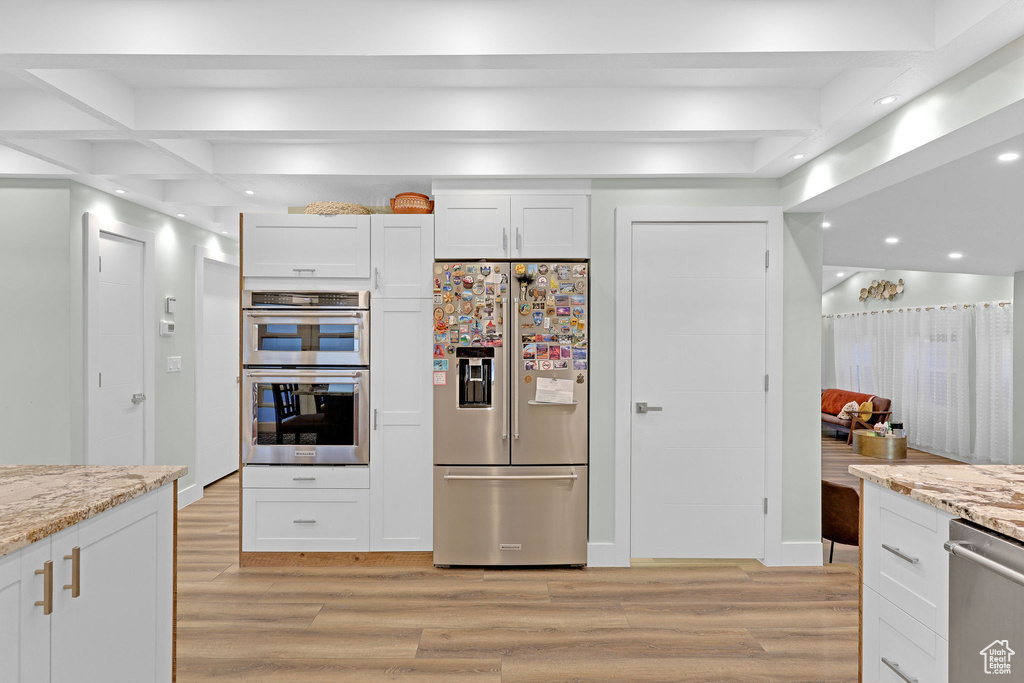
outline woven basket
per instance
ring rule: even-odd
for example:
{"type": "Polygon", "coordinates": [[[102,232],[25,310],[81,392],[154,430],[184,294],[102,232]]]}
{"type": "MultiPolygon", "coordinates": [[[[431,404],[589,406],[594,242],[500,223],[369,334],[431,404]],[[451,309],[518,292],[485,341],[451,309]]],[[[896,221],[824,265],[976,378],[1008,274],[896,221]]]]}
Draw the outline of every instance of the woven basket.
{"type": "Polygon", "coordinates": [[[358,204],[327,201],[309,203],[305,208],[305,214],[337,215],[341,214],[348,215],[369,215],[371,212],[365,207],[358,204]]]}

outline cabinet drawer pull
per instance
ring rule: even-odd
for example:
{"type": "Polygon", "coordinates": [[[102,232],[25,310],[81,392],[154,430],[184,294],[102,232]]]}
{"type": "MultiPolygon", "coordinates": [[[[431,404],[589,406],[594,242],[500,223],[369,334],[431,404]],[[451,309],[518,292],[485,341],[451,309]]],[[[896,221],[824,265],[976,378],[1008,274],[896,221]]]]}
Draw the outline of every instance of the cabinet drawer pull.
{"type": "Polygon", "coordinates": [[[43,576],[43,601],[34,601],[34,605],[43,607],[43,615],[50,615],[53,610],[53,566],[52,561],[48,560],[44,562],[43,569],[38,569],[33,573],[43,576]]]}
{"type": "Polygon", "coordinates": [[[78,598],[80,594],[80,546],[74,546],[70,555],[65,555],[63,559],[72,561],[71,580],[71,584],[62,586],[64,589],[71,590],[71,598],[78,598]]]}
{"type": "Polygon", "coordinates": [[[293,521],[293,523],[298,524],[315,524],[317,520],[313,519],[297,519],[293,521]]]}
{"type": "Polygon", "coordinates": [[[503,251],[507,256],[508,248],[508,235],[507,228],[503,227],[502,231],[503,231],[503,251]]]}
{"type": "Polygon", "coordinates": [[[522,248],[522,241],[521,230],[517,226],[516,233],[516,248],[517,252],[521,252],[522,248]]]}
{"type": "Polygon", "coordinates": [[[880,661],[884,664],[898,676],[907,683],[918,683],[918,679],[908,675],[901,670],[899,664],[890,660],[883,656],[880,661]]]}
{"type": "Polygon", "coordinates": [[[893,554],[903,560],[911,564],[919,564],[919,559],[905,554],[906,553],[901,552],[899,548],[892,547],[886,544],[882,544],[882,548],[893,554]]]}
{"type": "Polygon", "coordinates": [[[311,276],[315,275],[316,269],[314,268],[294,268],[291,270],[301,276],[302,273],[306,272],[310,273],[311,276]]]}
{"type": "Polygon", "coordinates": [[[293,481],[315,481],[317,477],[292,477],[293,481]]]}

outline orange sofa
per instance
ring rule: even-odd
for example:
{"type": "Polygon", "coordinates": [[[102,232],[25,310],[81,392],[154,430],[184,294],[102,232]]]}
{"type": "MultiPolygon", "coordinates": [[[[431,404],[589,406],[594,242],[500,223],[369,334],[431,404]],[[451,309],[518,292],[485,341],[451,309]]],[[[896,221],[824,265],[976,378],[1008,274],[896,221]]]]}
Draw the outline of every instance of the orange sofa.
{"type": "Polygon", "coordinates": [[[821,421],[822,427],[831,429],[837,433],[846,433],[848,445],[852,440],[852,433],[854,429],[872,429],[875,423],[888,421],[891,414],[891,400],[863,393],[834,389],[824,389],[821,394],[821,421]],[[866,420],[861,419],[860,415],[855,415],[851,420],[843,420],[838,417],[844,406],[851,401],[856,401],[858,405],[868,401],[872,401],[873,407],[870,417],[866,420]]]}

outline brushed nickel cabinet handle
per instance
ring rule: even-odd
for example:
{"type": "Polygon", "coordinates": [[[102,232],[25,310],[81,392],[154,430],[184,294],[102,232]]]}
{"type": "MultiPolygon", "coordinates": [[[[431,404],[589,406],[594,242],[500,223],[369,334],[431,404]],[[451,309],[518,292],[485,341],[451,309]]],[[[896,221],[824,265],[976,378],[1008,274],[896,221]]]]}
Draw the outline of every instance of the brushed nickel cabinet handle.
{"type": "Polygon", "coordinates": [[[522,237],[520,228],[517,227],[516,232],[516,248],[517,252],[522,252],[522,237]]]}
{"type": "Polygon", "coordinates": [[[882,548],[903,560],[911,564],[919,564],[919,559],[914,557],[909,556],[902,552],[897,548],[890,546],[886,544],[882,544],[882,548]]]}
{"type": "Polygon", "coordinates": [[[80,554],[81,550],[79,546],[75,546],[72,550],[72,554],[63,556],[65,560],[71,560],[72,564],[71,584],[62,586],[64,589],[71,590],[71,598],[78,598],[80,595],[80,554]]]}
{"type": "Polygon", "coordinates": [[[315,524],[317,520],[313,519],[297,519],[293,521],[293,523],[298,524],[315,524]]]}
{"type": "Polygon", "coordinates": [[[295,481],[315,481],[317,477],[293,477],[292,480],[295,481]]]}
{"type": "Polygon", "coordinates": [[[44,562],[43,569],[38,569],[33,573],[43,576],[43,600],[34,602],[34,606],[43,606],[43,615],[50,615],[53,610],[53,566],[52,561],[48,560],[44,562]]]}
{"type": "Polygon", "coordinates": [[[508,235],[507,228],[503,228],[503,252],[507,254],[508,248],[508,235]]]}
{"type": "Polygon", "coordinates": [[[890,660],[883,656],[880,661],[884,664],[898,676],[907,683],[918,683],[918,679],[908,675],[901,670],[899,664],[890,660]]]}

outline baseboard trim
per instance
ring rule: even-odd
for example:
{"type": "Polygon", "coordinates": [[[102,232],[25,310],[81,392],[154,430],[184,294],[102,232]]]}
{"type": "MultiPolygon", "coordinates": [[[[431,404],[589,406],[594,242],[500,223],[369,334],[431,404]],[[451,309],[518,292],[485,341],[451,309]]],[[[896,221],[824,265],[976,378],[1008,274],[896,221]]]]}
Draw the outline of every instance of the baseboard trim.
{"type": "Polygon", "coordinates": [[[179,510],[203,498],[203,488],[194,483],[194,484],[178,491],[177,502],[177,509],[179,510]]]}
{"type": "Polygon", "coordinates": [[[774,554],[770,562],[767,558],[763,563],[767,566],[822,566],[822,542],[784,542],[780,544],[779,552],[774,554]]]}
{"type": "Polygon", "coordinates": [[[588,544],[587,548],[588,552],[588,566],[593,567],[630,567],[630,560],[628,551],[623,553],[617,544],[613,542],[593,542],[588,544]]]}
{"type": "Polygon", "coordinates": [[[411,552],[241,552],[239,565],[243,567],[352,567],[356,566],[377,567],[388,567],[411,566],[426,567],[433,566],[433,553],[420,551],[411,552]]]}

